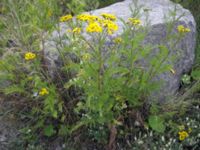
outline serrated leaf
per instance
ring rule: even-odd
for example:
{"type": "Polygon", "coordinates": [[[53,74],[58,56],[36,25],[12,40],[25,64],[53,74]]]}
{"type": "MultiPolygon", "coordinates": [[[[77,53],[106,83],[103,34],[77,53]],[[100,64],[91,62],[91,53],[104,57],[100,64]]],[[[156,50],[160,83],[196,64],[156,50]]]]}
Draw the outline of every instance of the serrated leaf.
{"type": "Polygon", "coordinates": [[[163,133],[165,131],[165,127],[163,118],[160,117],[155,115],[156,116],[149,116],[149,117],[148,121],[151,128],[156,131],[160,133],[163,133]]]}

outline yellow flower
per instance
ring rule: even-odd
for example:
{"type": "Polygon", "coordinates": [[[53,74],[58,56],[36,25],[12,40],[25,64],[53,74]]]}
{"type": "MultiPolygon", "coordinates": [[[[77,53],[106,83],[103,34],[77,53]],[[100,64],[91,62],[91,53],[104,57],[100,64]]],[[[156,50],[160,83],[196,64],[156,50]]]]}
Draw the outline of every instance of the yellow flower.
{"type": "Polygon", "coordinates": [[[73,29],[72,32],[75,33],[79,34],[81,32],[81,28],[77,27],[73,29]]]}
{"type": "Polygon", "coordinates": [[[83,21],[87,21],[91,23],[92,22],[94,22],[100,20],[100,18],[98,16],[86,14],[80,14],[82,15],[78,15],[77,18],[78,20],[83,21]]]}
{"type": "Polygon", "coordinates": [[[129,18],[128,20],[130,24],[135,25],[133,26],[140,25],[141,25],[141,20],[140,20],[136,18],[129,18]]]}
{"type": "Polygon", "coordinates": [[[112,21],[108,20],[102,20],[102,22],[101,22],[104,28],[105,27],[107,30],[108,34],[110,34],[110,35],[114,33],[114,32],[118,30],[118,25],[112,21]]]}
{"type": "Polygon", "coordinates": [[[124,99],[124,97],[123,96],[118,94],[114,94],[115,99],[118,101],[120,101],[124,99]]]}
{"type": "Polygon", "coordinates": [[[89,61],[91,59],[91,55],[89,53],[85,53],[82,57],[83,61],[89,61]]]}
{"type": "Polygon", "coordinates": [[[88,21],[91,22],[93,22],[101,20],[98,16],[92,15],[88,17],[88,21]]]}
{"type": "Polygon", "coordinates": [[[34,78],[31,76],[29,76],[28,79],[30,81],[34,78]]]}
{"type": "Polygon", "coordinates": [[[118,44],[122,42],[122,38],[118,37],[114,39],[114,43],[118,44]]]}
{"type": "Polygon", "coordinates": [[[39,95],[43,96],[49,94],[48,90],[46,88],[42,88],[39,93],[39,95]]]}
{"type": "Polygon", "coordinates": [[[177,28],[178,32],[184,32],[185,31],[185,27],[183,25],[179,25],[177,28]]]}
{"type": "Polygon", "coordinates": [[[65,22],[72,19],[72,15],[68,14],[70,15],[67,15],[60,17],[60,22],[65,22]]]}
{"type": "Polygon", "coordinates": [[[37,55],[31,52],[27,52],[24,56],[25,60],[31,60],[35,58],[36,56],[37,55]]]}
{"type": "Polygon", "coordinates": [[[186,139],[184,138],[186,138],[190,135],[185,131],[181,131],[177,134],[179,134],[179,140],[182,141],[186,139]]]}
{"type": "Polygon", "coordinates": [[[183,33],[190,32],[190,29],[183,26],[184,25],[179,25],[177,28],[178,32],[183,33]]]}
{"type": "Polygon", "coordinates": [[[51,9],[49,9],[47,13],[47,16],[49,17],[53,16],[51,15],[53,14],[51,9]]]}
{"type": "Polygon", "coordinates": [[[102,32],[102,28],[97,22],[93,22],[91,23],[87,26],[86,31],[90,33],[95,32],[99,33],[102,32]]]}
{"type": "Polygon", "coordinates": [[[80,14],[82,15],[78,15],[76,18],[81,21],[87,21],[90,16],[89,14],[80,14]]]}
{"type": "Polygon", "coordinates": [[[185,32],[190,32],[191,30],[189,28],[185,28],[185,32]]]}
{"type": "Polygon", "coordinates": [[[101,16],[105,19],[113,21],[117,21],[115,20],[117,19],[115,15],[104,13],[102,13],[101,16]]]}
{"type": "Polygon", "coordinates": [[[73,31],[70,29],[65,30],[69,33],[71,33],[73,31]]]}

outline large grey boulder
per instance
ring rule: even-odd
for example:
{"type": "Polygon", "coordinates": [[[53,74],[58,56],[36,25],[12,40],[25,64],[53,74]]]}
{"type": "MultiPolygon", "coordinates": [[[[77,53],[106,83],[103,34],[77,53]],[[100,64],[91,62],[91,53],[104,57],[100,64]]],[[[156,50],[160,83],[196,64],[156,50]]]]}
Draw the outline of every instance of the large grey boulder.
{"type": "MultiPolygon", "coordinates": [[[[195,21],[191,13],[178,4],[173,3],[169,0],[139,0],[137,4],[142,6],[140,18],[144,26],[146,19],[146,10],[148,10],[148,17],[149,23],[151,30],[146,39],[144,43],[159,44],[166,35],[166,21],[165,16],[169,16],[171,12],[176,6],[176,17],[180,17],[183,13],[185,15],[181,18],[177,24],[182,24],[187,27],[192,31],[186,34],[186,35],[178,44],[174,49],[170,49],[170,51],[181,53],[180,57],[177,61],[173,62],[174,69],[176,72],[176,74],[172,74],[171,72],[164,73],[157,77],[156,76],[156,80],[163,80],[164,84],[159,93],[160,94],[155,96],[160,98],[160,100],[164,98],[165,99],[170,96],[174,95],[178,89],[180,85],[180,79],[183,73],[188,72],[191,68],[194,61],[195,55],[195,45],[196,25],[195,21]]],[[[67,27],[64,23],[60,23],[60,31],[59,33],[56,31],[51,34],[50,38],[46,41],[44,45],[44,49],[45,55],[49,70],[53,72],[61,63],[59,58],[59,54],[57,50],[58,46],[57,41],[59,36],[63,36],[64,33],[66,33],[67,27]]],[[[126,21],[131,17],[132,13],[130,7],[134,8],[134,2],[137,0],[124,0],[126,1],[116,3],[107,7],[95,10],[90,12],[95,15],[99,15],[102,13],[106,13],[115,14],[119,18],[121,18],[126,21]]],[[[119,29],[114,36],[119,35],[123,33],[123,28],[124,24],[118,19],[117,22],[119,29]]],[[[173,31],[176,32],[176,29],[173,31]]]]}

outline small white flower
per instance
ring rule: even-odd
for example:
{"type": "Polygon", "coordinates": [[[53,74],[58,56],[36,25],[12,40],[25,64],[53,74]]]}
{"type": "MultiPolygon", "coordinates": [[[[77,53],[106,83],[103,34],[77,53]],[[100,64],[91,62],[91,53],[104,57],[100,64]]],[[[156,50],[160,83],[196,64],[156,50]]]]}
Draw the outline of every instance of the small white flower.
{"type": "Polygon", "coordinates": [[[140,141],[139,139],[138,144],[143,144],[144,143],[141,139],[140,141]]]}
{"type": "Polygon", "coordinates": [[[69,80],[69,82],[73,82],[71,83],[76,82],[77,82],[79,78],[78,77],[76,78],[71,79],[73,80],[69,80]]]}
{"type": "Polygon", "coordinates": [[[38,92],[34,92],[33,95],[33,97],[37,97],[38,96],[38,92]]]}
{"type": "Polygon", "coordinates": [[[134,125],[136,126],[140,126],[140,123],[137,121],[135,121],[134,125]]]}
{"type": "Polygon", "coordinates": [[[150,135],[151,138],[153,136],[153,132],[151,130],[150,135]]]}
{"type": "Polygon", "coordinates": [[[61,146],[64,148],[66,148],[66,145],[64,144],[61,146]]]}
{"type": "Polygon", "coordinates": [[[167,142],[166,147],[169,147],[170,145],[170,143],[168,143],[167,142]]]}
{"type": "Polygon", "coordinates": [[[29,129],[25,132],[28,133],[32,132],[31,131],[31,129],[29,129]]]}
{"type": "Polygon", "coordinates": [[[78,49],[75,47],[73,47],[72,50],[75,51],[78,49]]]}
{"type": "Polygon", "coordinates": [[[164,143],[165,140],[164,135],[163,137],[162,135],[161,139],[164,143]]]}
{"type": "Polygon", "coordinates": [[[134,140],[137,140],[137,137],[135,135],[134,140]]]}

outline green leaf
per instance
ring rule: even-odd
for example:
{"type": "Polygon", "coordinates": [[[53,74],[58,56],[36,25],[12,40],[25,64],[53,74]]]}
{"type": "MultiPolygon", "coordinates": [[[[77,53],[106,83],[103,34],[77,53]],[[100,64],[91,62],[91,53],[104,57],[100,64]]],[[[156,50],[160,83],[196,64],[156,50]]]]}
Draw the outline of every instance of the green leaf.
{"type": "Polygon", "coordinates": [[[184,85],[185,84],[190,84],[191,82],[191,77],[189,75],[185,74],[184,74],[181,79],[184,85]]]}
{"type": "Polygon", "coordinates": [[[74,79],[69,80],[66,84],[65,82],[64,87],[66,89],[68,89],[74,85],[76,84],[74,79]]]}
{"type": "Polygon", "coordinates": [[[52,113],[52,115],[54,118],[58,118],[58,113],[55,109],[52,113]]]}
{"type": "Polygon", "coordinates": [[[49,137],[53,135],[55,132],[54,127],[53,129],[53,125],[48,125],[50,126],[46,126],[44,129],[44,135],[49,137]]]}
{"type": "Polygon", "coordinates": [[[3,88],[3,92],[7,95],[17,93],[24,93],[25,92],[23,88],[17,85],[13,85],[8,87],[7,86],[4,90],[3,88]]]}
{"type": "Polygon", "coordinates": [[[159,107],[157,105],[153,104],[152,105],[150,109],[151,114],[154,114],[159,113],[159,107]]]}
{"type": "Polygon", "coordinates": [[[163,133],[165,131],[165,127],[163,118],[160,117],[156,115],[154,116],[149,116],[149,117],[148,121],[151,128],[156,131],[160,133],[163,133]]]}
{"type": "Polygon", "coordinates": [[[194,78],[196,80],[200,80],[200,70],[196,70],[192,71],[191,75],[193,79],[194,78]]]}
{"type": "Polygon", "coordinates": [[[68,134],[69,132],[69,127],[65,125],[61,125],[59,131],[59,135],[64,136],[68,134]]]}
{"type": "Polygon", "coordinates": [[[15,75],[11,73],[5,72],[0,72],[0,81],[4,81],[9,80],[14,81],[15,79],[15,75]]]}

